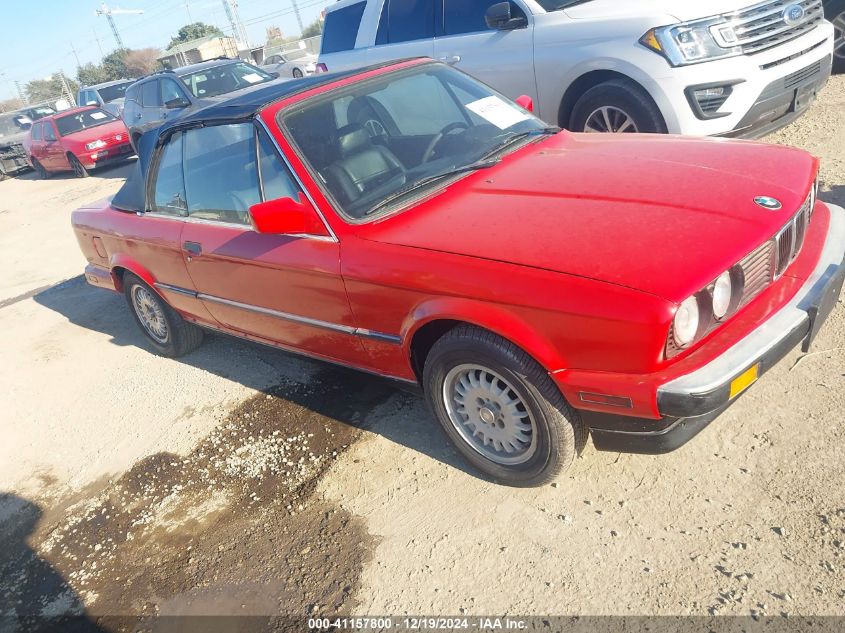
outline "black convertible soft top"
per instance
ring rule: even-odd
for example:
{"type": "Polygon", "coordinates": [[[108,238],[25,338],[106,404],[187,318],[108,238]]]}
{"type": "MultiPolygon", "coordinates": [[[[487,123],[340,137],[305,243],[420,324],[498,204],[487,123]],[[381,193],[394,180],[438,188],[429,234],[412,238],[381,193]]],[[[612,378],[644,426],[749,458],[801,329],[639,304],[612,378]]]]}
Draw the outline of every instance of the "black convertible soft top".
{"type": "Polygon", "coordinates": [[[320,74],[289,81],[258,85],[238,91],[237,95],[229,97],[225,95],[213,98],[208,105],[188,113],[184,116],[168,121],[161,126],[142,135],[137,148],[138,158],[123,186],[112,199],[111,207],[132,213],[144,210],[146,177],[151,157],[159,139],[174,130],[225,121],[250,120],[260,110],[269,104],[314,88],[333,83],[358,74],[401,63],[409,60],[393,60],[388,62],[347,71],[329,74],[320,74]]]}

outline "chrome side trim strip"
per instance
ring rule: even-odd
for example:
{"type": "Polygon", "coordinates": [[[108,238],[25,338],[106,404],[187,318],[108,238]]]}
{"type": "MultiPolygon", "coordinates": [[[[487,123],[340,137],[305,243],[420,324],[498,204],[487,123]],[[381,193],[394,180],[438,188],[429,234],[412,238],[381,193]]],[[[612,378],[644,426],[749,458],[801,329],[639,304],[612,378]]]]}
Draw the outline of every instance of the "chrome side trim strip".
{"type": "Polygon", "coordinates": [[[845,249],[845,209],[828,203],[831,216],[828,234],[817,266],[794,298],[785,306],[746,337],[708,364],[693,372],[669,382],[658,388],[658,392],[682,395],[693,395],[706,393],[718,388],[735,377],[737,373],[748,368],[773,349],[793,332],[810,320],[806,310],[810,303],[823,288],[831,273],[831,269],[835,270],[844,265],[845,249]]]}
{"type": "Polygon", "coordinates": [[[155,282],[154,287],[167,291],[253,312],[280,319],[304,324],[320,328],[391,344],[401,345],[402,341],[400,336],[333,323],[244,303],[202,293],[160,282],[155,282]]]}
{"type": "Polygon", "coordinates": [[[191,290],[168,284],[157,282],[153,284],[157,288],[171,292],[197,298],[198,294],[197,292],[191,290]]]}

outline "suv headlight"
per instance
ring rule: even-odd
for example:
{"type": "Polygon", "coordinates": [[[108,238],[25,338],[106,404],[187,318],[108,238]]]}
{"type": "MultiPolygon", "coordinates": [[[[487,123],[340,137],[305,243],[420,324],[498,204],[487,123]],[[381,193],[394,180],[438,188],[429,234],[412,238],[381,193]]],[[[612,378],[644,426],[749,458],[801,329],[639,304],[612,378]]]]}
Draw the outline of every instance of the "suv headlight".
{"type": "Polygon", "coordinates": [[[743,54],[738,42],[737,36],[731,24],[722,16],[651,29],[640,39],[640,43],[665,57],[674,66],[679,66],[703,62],[743,54]]]}

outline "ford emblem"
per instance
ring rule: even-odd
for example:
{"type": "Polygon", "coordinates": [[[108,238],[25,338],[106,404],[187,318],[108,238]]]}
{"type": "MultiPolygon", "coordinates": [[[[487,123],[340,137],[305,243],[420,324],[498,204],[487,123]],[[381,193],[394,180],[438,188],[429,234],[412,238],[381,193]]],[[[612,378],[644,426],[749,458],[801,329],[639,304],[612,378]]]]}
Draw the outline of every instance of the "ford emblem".
{"type": "Polygon", "coordinates": [[[800,4],[794,4],[787,7],[783,12],[783,21],[789,26],[795,26],[800,24],[804,20],[806,13],[805,9],[800,4]]]}
{"type": "Polygon", "coordinates": [[[778,200],[772,197],[764,196],[759,196],[754,198],[754,202],[759,206],[768,210],[775,211],[782,209],[782,203],[778,200]]]}

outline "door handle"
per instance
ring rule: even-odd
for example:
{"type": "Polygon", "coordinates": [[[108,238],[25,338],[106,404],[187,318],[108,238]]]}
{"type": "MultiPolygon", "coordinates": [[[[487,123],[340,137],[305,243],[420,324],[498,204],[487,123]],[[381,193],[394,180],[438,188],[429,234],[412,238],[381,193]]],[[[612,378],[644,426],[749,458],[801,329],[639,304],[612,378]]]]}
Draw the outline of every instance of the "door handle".
{"type": "Polygon", "coordinates": [[[137,113],[136,116],[137,119],[141,119],[143,116],[143,114],[141,113],[137,113]]]}
{"type": "Polygon", "coordinates": [[[439,58],[439,61],[443,62],[450,65],[453,65],[461,61],[461,55],[454,55],[452,56],[444,56],[439,58]]]}
{"type": "Polygon", "coordinates": [[[194,257],[200,256],[202,253],[202,249],[201,244],[196,242],[186,241],[183,245],[184,250],[188,253],[189,256],[194,257]]]}

